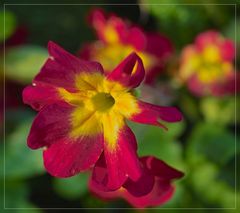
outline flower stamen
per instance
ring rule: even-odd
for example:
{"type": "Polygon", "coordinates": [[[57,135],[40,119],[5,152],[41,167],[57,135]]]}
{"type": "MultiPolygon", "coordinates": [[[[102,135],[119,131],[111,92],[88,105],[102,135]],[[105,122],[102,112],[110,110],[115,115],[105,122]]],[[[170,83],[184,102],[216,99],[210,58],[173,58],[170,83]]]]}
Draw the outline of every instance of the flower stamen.
{"type": "Polygon", "coordinates": [[[110,95],[112,94],[102,92],[101,93],[97,93],[96,95],[91,98],[91,100],[93,104],[94,107],[97,111],[104,112],[108,111],[115,103],[115,99],[110,95]]]}

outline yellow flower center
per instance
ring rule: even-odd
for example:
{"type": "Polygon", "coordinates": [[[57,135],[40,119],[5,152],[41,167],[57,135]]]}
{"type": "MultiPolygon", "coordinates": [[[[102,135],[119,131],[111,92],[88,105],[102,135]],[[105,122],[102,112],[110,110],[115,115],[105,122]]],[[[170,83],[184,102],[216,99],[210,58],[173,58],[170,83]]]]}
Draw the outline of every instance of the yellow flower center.
{"type": "Polygon", "coordinates": [[[82,73],[75,76],[75,86],[79,91],[72,93],[62,88],[58,89],[59,94],[64,101],[74,106],[74,109],[70,116],[71,129],[70,132],[70,137],[75,138],[86,135],[94,135],[104,131],[104,138],[110,148],[114,149],[118,135],[119,130],[123,127],[125,118],[130,118],[133,114],[138,113],[140,109],[138,107],[136,98],[132,95],[131,91],[120,83],[108,80],[105,76],[99,73],[82,73]]]}
{"type": "Polygon", "coordinates": [[[108,93],[107,93],[102,92],[98,93],[91,98],[92,104],[93,102],[94,108],[97,110],[95,111],[106,112],[108,110],[114,105],[115,101],[113,97],[108,93]]]}

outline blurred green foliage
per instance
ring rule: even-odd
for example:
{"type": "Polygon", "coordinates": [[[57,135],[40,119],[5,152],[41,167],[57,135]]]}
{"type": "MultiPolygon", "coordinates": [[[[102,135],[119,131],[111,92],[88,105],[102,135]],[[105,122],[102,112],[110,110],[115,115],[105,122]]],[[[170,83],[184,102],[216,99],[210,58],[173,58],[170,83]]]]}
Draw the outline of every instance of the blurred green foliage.
{"type": "Polygon", "coordinates": [[[224,27],[233,24],[233,17],[234,5],[216,5],[220,2],[212,0],[206,2],[202,1],[177,0],[167,1],[144,0],[142,2],[148,5],[142,5],[143,9],[147,10],[151,14],[157,19],[157,28],[162,32],[172,39],[177,48],[180,48],[184,45],[191,43],[196,35],[201,32],[210,29],[218,29],[223,32],[226,28],[224,27]]]}
{"type": "Polygon", "coordinates": [[[217,125],[225,125],[233,123],[236,121],[239,121],[239,117],[240,116],[235,113],[236,108],[239,104],[239,99],[236,99],[236,101],[235,101],[235,97],[224,97],[220,99],[213,97],[209,97],[202,100],[201,105],[201,109],[203,114],[206,121],[207,122],[215,123],[217,125]]]}
{"type": "Polygon", "coordinates": [[[179,135],[183,132],[184,128],[184,122],[173,124],[166,124],[169,129],[168,131],[161,129],[158,127],[153,126],[130,123],[130,127],[134,132],[136,136],[138,143],[138,152],[140,156],[151,155],[155,156],[165,161],[174,167],[179,168],[177,169],[184,170],[184,165],[182,157],[182,148],[177,139],[179,135]]]}
{"type": "Polygon", "coordinates": [[[192,132],[188,140],[188,155],[189,163],[196,164],[203,161],[207,160],[215,163],[221,165],[223,165],[229,161],[234,155],[239,150],[236,150],[235,137],[232,133],[228,131],[224,128],[215,124],[209,123],[199,123],[192,132]]]}
{"type": "Polygon", "coordinates": [[[20,46],[12,48],[8,50],[7,51],[5,57],[5,73],[7,78],[12,79],[20,83],[24,84],[31,83],[31,82],[34,77],[39,71],[42,66],[48,57],[48,54],[46,49],[42,47],[34,45],[23,45],[25,46],[20,46]]]}
{"type": "Polygon", "coordinates": [[[226,208],[230,208],[235,206],[235,189],[236,185],[235,178],[235,169],[230,172],[224,172],[224,165],[228,164],[233,158],[234,160],[236,154],[239,153],[239,148],[236,150],[237,146],[234,135],[222,127],[212,123],[199,123],[195,128],[191,134],[188,140],[187,153],[187,160],[189,167],[189,181],[195,191],[198,195],[205,203],[219,205],[219,204],[226,208]],[[226,180],[230,178],[230,183],[226,180]]]}
{"type": "Polygon", "coordinates": [[[42,211],[30,202],[29,201],[29,189],[25,182],[10,181],[6,181],[5,184],[5,193],[6,191],[4,198],[2,194],[1,195],[2,201],[5,197],[5,208],[12,212],[17,213],[22,213],[26,212],[26,208],[30,208],[32,213],[41,213],[42,211]]]}
{"type": "MultiPolygon", "coordinates": [[[[7,8],[17,15],[18,22],[24,26],[26,26],[29,31],[28,41],[30,44],[46,46],[49,40],[52,40],[57,43],[63,46],[70,51],[77,51],[82,44],[87,41],[90,41],[94,39],[93,32],[90,28],[87,23],[87,16],[88,12],[92,7],[88,5],[82,5],[78,6],[74,5],[66,5],[68,6],[60,5],[40,5],[36,6],[32,5],[16,6],[12,5],[8,5],[7,8]]],[[[40,4],[48,3],[50,1],[44,0],[40,4]]],[[[69,4],[72,2],[68,2],[69,4]]]]}
{"type": "Polygon", "coordinates": [[[0,23],[4,23],[5,21],[5,25],[2,26],[5,26],[1,28],[0,35],[0,42],[2,42],[5,40],[3,39],[8,39],[14,32],[16,28],[17,24],[17,22],[16,18],[13,13],[9,11],[5,11],[5,16],[3,11],[0,11],[0,23]],[[5,36],[4,34],[5,31],[5,36]]]}
{"type": "Polygon", "coordinates": [[[9,135],[6,139],[5,144],[6,142],[5,153],[5,178],[10,179],[14,178],[19,179],[27,178],[41,174],[45,172],[42,161],[42,154],[40,150],[29,152],[29,148],[26,145],[26,139],[29,132],[32,121],[32,119],[28,119],[20,124],[15,130],[14,132],[9,135]],[[19,166],[19,162],[21,163],[19,166]]]}
{"type": "Polygon", "coordinates": [[[87,173],[82,173],[80,174],[69,178],[63,179],[57,178],[52,181],[54,181],[53,184],[55,189],[59,195],[66,198],[67,199],[74,199],[80,197],[84,195],[88,192],[88,184],[89,174],[87,173]]]}

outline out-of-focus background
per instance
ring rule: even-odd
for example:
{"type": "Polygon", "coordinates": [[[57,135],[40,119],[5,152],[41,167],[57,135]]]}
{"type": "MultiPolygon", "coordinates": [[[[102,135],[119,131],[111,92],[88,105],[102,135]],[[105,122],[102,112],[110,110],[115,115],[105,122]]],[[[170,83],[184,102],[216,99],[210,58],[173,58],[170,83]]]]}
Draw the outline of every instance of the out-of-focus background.
{"type": "MultiPolygon", "coordinates": [[[[86,20],[90,10],[94,8],[101,8],[139,26],[146,31],[158,31],[169,38],[175,50],[154,87],[148,86],[142,89],[142,95],[151,101],[162,105],[177,106],[184,113],[184,121],[176,124],[167,124],[169,131],[150,126],[131,124],[138,140],[139,148],[138,152],[140,156],[147,155],[153,155],[165,161],[172,166],[185,172],[185,178],[176,183],[176,192],[173,198],[161,208],[207,208],[197,212],[211,212],[211,208],[224,208],[218,212],[230,212],[229,208],[234,208],[239,194],[236,184],[236,155],[239,159],[239,147],[236,140],[236,123],[240,121],[236,116],[236,102],[234,93],[223,96],[208,95],[199,97],[193,94],[186,85],[177,83],[178,62],[182,51],[188,44],[192,44],[197,36],[204,31],[213,30],[217,31],[227,38],[237,42],[234,47],[239,46],[239,36],[235,39],[235,26],[239,25],[239,17],[235,17],[235,5],[219,5],[223,3],[237,3],[232,1],[210,0],[205,5],[203,1],[192,1],[180,0],[166,1],[140,0],[141,5],[19,5],[5,5],[5,37],[3,33],[4,16],[3,5],[0,12],[1,28],[0,34],[1,52],[0,56],[1,70],[0,80],[1,88],[1,139],[4,133],[3,125],[5,119],[5,155],[3,139],[0,144],[1,166],[4,162],[2,156],[5,156],[5,172],[1,169],[0,178],[2,183],[5,174],[5,197],[2,189],[0,194],[1,200],[5,199],[5,208],[16,208],[11,212],[25,212],[22,208],[34,208],[32,212],[48,212],[49,210],[40,208],[109,208],[130,207],[126,202],[120,199],[112,201],[104,201],[92,195],[88,190],[87,183],[89,174],[85,173],[68,179],[60,179],[54,178],[47,174],[43,166],[41,150],[30,150],[26,144],[26,140],[32,120],[36,114],[32,109],[22,103],[21,94],[23,88],[28,85],[38,72],[48,56],[46,47],[49,40],[56,42],[70,52],[76,55],[85,44],[97,39],[93,30],[86,20]],[[3,109],[3,85],[5,77],[5,115],[3,109]],[[3,72],[4,54],[2,49],[5,41],[5,76],[3,72]]],[[[39,3],[57,3],[43,0],[39,3]]],[[[101,3],[109,4],[113,2],[107,0],[101,3]]],[[[80,2],[64,1],[69,4],[80,2]]],[[[32,1],[24,1],[23,3],[35,3],[32,1]]],[[[175,212],[179,209],[174,209],[170,211],[175,212]]],[[[240,63],[237,57],[236,64],[240,63]]],[[[5,3],[13,3],[9,1],[5,3]]]]}

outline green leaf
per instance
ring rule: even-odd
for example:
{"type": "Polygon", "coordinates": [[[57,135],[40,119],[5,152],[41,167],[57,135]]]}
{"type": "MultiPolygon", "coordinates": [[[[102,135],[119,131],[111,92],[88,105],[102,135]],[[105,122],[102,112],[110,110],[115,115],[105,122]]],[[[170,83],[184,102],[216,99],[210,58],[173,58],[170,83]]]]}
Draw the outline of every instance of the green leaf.
{"type": "Polygon", "coordinates": [[[219,205],[222,207],[229,208],[233,208],[235,205],[235,192],[234,188],[230,187],[227,183],[218,178],[219,170],[217,166],[212,163],[208,162],[198,164],[198,166],[194,168],[190,174],[192,176],[190,177],[193,188],[204,201],[210,203],[215,203],[215,205],[219,205]]]}
{"type": "Polygon", "coordinates": [[[57,193],[61,196],[68,199],[76,199],[86,194],[88,190],[88,184],[89,174],[87,173],[79,173],[81,174],[68,178],[64,179],[56,178],[53,180],[54,187],[57,193]]]}
{"type": "Polygon", "coordinates": [[[233,134],[229,132],[225,129],[220,126],[215,125],[210,123],[202,123],[195,127],[191,136],[188,141],[188,146],[187,155],[188,159],[191,164],[197,164],[205,160],[205,159],[216,163],[216,164],[223,165],[234,156],[235,152],[235,138],[233,134]]]}
{"type": "Polygon", "coordinates": [[[238,26],[240,25],[240,19],[238,16],[236,20],[234,19],[232,20],[225,30],[225,32],[226,36],[234,41],[235,41],[236,38],[236,43],[239,44],[240,42],[240,36],[238,36],[240,32],[240,29],[237,27],[236,28],[235,25],[236,23],[236,26],[238,26]],[[235,35],[235,31],[236,29],[236,33],[235,35]]]}
{"type": "Polygon", "coordinates": [[[5,40],[11,36],[14,32],[16,28],[17,22],[15,17],[14,14],[9,11],[5,11],[5,37],[4,36],[4,24],[3,26],[4,22],[4,11],[0,11],[0,21],[1,25],[0,38],[0,42],[3,42],[5,38],[5,40]]]}
{"type": "Polygon", "coordinates": [[[169,5],[169,1],[161,1],[161,3],[166,2],[166,4],[159,4],[159,0],[143,0],[141,1],[147,4],[141,6],[143,10],[147,10],[151,14],[157,19],[156,23],[160,31],[168,36],[174,42],[176,47],[180,49],[185,45],[193,41],[196,35],[208,29],[214,27],[220,29],[224,26],[228,26],[230,21],[234,18],[234,6],[223,7],[212,0],[213,4],[197,4],[197,1],[185,0],[172,0],[169,5]],[[196,5],[193,4],[196,3],[196,5]]]}
{"type": "Polygon", "coordinates": [[[48,56],[47,50],[43,48],[38,46],[29,45],[27,46],[13,47],[6,52],[5,70],[6,77],[7,77],[14,80],[24,84],[30,83],[35,75],[39,72],[40,69],[43,65],[48,56]]]}
{"type": "Polygon", "coordinates": [[[28,195],[29,191],[26,184],[22,182],[10,181],[6,181],[5,184],[5,207],[8,208],[14,208],[25,207],[21,205],[24,203],[28,195]]]}
{"type": "Polygon", "coordinates": [[[26,209],[24,208],[35,208],[30,210],[33,213],[38,213],[42,212],[42,211],[32,204],[29,200],[29,189],[25,182],[14,180],[7,180],[6,178],[5,183],[5,194],[3,189],[2,191],[1,189],[0,196],[1,200],[4,201],[5,201],[5,208],[8,208],[12,210],[8,210],[14,213],[22,213],[26,212],[26,209]]]}
{"type": "Polygon", "coordinates": [[[183,132],[185,130],[186,124],[184,120],[181,121],[176,123],[164,123],[165,125],[168,129],[166,132],[163,133],[165,134],[170,138],[175,139],[179,137],[183,132]]]}
{"type": "MultiPolygon", "coordinates": [[[[206,13],[204,6],[184,5],[174,5],[174,1],[172,5],[148,5],[147,7],[149,12],[156,17],[159,30],[166,34],[170,37],[177,47],[180,47],[190,42],[195,35],[199,32],[204,30],[204,28],[207,24],[207,15],[203,16],[204,12],[206,13]],[[177,34],[177,39],[175,38],[177,34]],[[191,28],[191,31],[188,29],[191,28]]],[[[144,0],[148,3],[153,2],[150,0],[144,0]]],[[[175,3],[179,3],[179,1],[175,1],[175,3]]]]}
{"type": "Polygon", "coordinates": [[[186,126],[186,122],[185,124],[184,120],[179,122],[174,123],[170,123],[164,122],[160,120],[160,122],[164,124],[168,129],[169,130],[163,130],[162,128],[154,126],[149,125],[145,125],[132,122],[128,122],[128,124],[130,127],[132,129],[139,139],[140,140],[142,140],[142,136],[148,134],[150,134],[151,136],[152,132],[155,136],[155,134],[162,139],[170,141],[174,139],[177,139],[183,132],[186,126]]]}
{"type": "Polygon", "coordinates": [[[44,173],[45,170],[43,166],[42,157],[42,151],[40,150],[31,150],[31,149],[27,147],[27,136],[29,132],[32,121],[32,119],[23,122],[17,127],[15,131],[6,138],[5,145],[6,145],[5,150],[5,174],[6,178],[19,178],[19,179],[31,177],[37,175],[44,173]]]}
{"type": "Polygon", "coordinates": [[[135,134],[136,137],[138,142],[138,150],[139,156],[152,155],[157,157],[165,161],[171,165],[180,169],[184,168],[184,165],[182,159],[182,151],[181,146],[177,140],[176,142],[176,139],[178,135],[182,130],[184,128],[184,124],[172,124],[168,131],[166,131],[160,128],[155,126],[143,125],[135,124],[131,123],[130,125],[135,134]],[[174,125],[176,125],[177,126],[173,128],[174,125]]]}
{"type": "Polygon", "coordinates": [[[205,203],[204,206],[209,205],[216,207],[223,207],[230,208],[234,207],[234,184],[231,183],[234,178],[230,172],[230,170],[232,174],[232,168],[229,168],[229,161],[231,166],[234,158],[235,154],[239,150],[235,150],[235,138],[233,134],[223,127],[212,123],[199,123],[194,129],[187,142],[187,151],[186,155],[189,168],[189,172],[186,181],[190,181],[192,189],[197,193],[198,199],[200,199],[202,203],[205,203]],[[228,175],[224,177],[224,171],[228,173],[228,175]]]}

